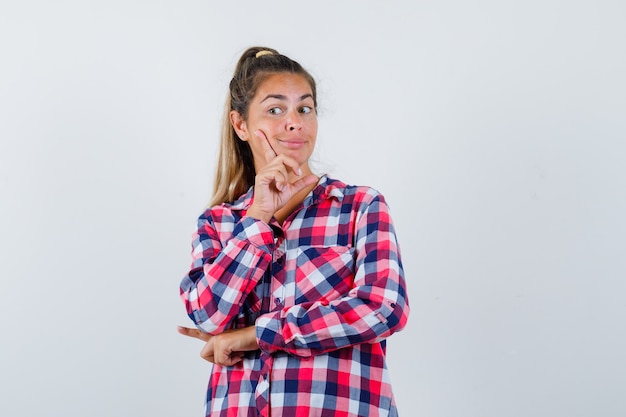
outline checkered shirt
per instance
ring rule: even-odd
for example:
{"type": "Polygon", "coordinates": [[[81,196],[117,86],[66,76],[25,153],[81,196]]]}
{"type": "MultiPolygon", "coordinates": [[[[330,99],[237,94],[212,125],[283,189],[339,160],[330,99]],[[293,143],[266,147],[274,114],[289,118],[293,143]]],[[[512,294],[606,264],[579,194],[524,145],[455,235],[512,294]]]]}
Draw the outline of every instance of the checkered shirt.
{"type": "Polygon", "coordinates": [[[351,186],[324,176],[299,207],[281,225],[273,220],[268,224],[245,215],[253,199],[253,189],[233,203],[226,203],[208,209],[199,217],[197,230],[193,235],[191,269],[181,282],[181,295],[189,316],[200,329],[211,334],[218,334],[227,329],[254,325],[260,350],[248,353],[243,361],[231,367],[213,365],[206,400],[206,416],[316,416],[353,417],[398,416],[385,361],[385,338],[405,326],[409,312],[405,281],[398,244],[387,204],[381,194],[369,187],[351,186]]]}

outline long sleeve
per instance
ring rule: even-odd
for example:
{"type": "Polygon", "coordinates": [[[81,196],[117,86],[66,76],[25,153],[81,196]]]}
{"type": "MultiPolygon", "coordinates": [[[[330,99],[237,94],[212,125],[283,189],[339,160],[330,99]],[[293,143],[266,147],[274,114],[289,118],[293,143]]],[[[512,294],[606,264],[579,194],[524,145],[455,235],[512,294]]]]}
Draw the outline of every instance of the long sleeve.
{"type": "MultiPolygon", "coordinates": [[[[265,352],[284,351],[297,356],[311,356],[358,344],[378,342],[404,327],[408,318],[409,310],[404,276],[397,239],[387,205],[382,195],[370,189],[354,202],[352,209],[356,211],[351,224],[354,262],[353,284],[341,297],[331,300],[321,299],[304,302],[262,315],[256,320],[256,332],[260,348],[265,352]]],[[[329,285],[325,282],[319,285],[329,285]]]]}
{"type": "Polygon", "coordinates": [[[188,315],[201,329],[210,334],[218,334],[230,327],[240,313],[244,303],[258,310],[259,297],[254,294],[255,287],[262,278],[271,261],[271,254],[274,242],[272,229],[264,222],[248,217],[243,217],[238,220],[229,217],[230,223],[222,218],[225,214],[219,211],[213,212],[209,210],[199,218],[197,230],[193,235],[192,250],[193,261],[191,269],[181,282],[180,294],[185,304],[188,315]],[[215,225],[216,220],[222,225],[233,224],[232,230],[218,230],[215,225]]]}

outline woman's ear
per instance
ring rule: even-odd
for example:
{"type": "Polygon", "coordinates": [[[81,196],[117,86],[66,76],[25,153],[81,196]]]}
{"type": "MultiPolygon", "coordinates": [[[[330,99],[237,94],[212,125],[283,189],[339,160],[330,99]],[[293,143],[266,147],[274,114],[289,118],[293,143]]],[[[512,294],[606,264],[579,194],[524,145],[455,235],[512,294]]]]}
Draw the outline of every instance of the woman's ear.
{"type": "Polygon", "coordinates": [[[238,111],[232,110],[229,114],[230,121],[235,131],[240,139],[244,141],[248,141],[249,137],[246,123],[244,119],[238,111]]]}

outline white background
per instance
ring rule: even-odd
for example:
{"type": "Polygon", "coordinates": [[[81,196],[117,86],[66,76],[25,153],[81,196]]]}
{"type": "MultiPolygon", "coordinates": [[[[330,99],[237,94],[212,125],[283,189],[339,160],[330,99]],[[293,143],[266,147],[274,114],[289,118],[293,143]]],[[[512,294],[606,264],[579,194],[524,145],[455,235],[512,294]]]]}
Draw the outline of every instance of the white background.
{"type": "Polygon", "coordinates": [[[317,167],[347,182],[375,186],[389,199],[402,249],[413,313],[405,330],[389,339],[388,362],[401,416],[456,417],[626,416],[626,166],[626,25],[624,1],[366,1],[268,2],[264,1],[1,1],[0,8],[0,415],[8,417],[53,416],[201,416],[209,364],[199,359],[200,342],[177,335],[175,325],[190,324],[178,295],[178,285],[190,262],[190,239],[197,217],[209,200],[221,114],[227,85],[239,54],[250,45],[269,45],[301,62],[318,79],[320,108],[317,167]]]}

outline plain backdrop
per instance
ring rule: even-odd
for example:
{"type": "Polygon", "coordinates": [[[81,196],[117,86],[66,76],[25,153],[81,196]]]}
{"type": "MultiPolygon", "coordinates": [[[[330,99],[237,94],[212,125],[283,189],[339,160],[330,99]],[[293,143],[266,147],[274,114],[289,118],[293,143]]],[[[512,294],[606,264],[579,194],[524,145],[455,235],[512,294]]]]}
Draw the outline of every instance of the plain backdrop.
{"type": "Polygon", "coordinates": [[[272,1],[1,1],[0,7],[0,415],[4,417],[59,416],[201,416],[210,365],[199,358],[200,342],[177,335],[176,325],[189,325],[177,288],[190,263],[190,241],[196,219],[209,201],[223,102],[235,62],[246,46],[269,45],[301,62],[318,79],[320,107],[316,168],[348,183],[372,185],[387,197],[399,236],[413,313],[405,330],[388,339],[388,363],[401,417],[623,417],[626,413],[626,81],[626,6],[622,0],[326,1],[299,3],[280,0],[272,1]]]}

